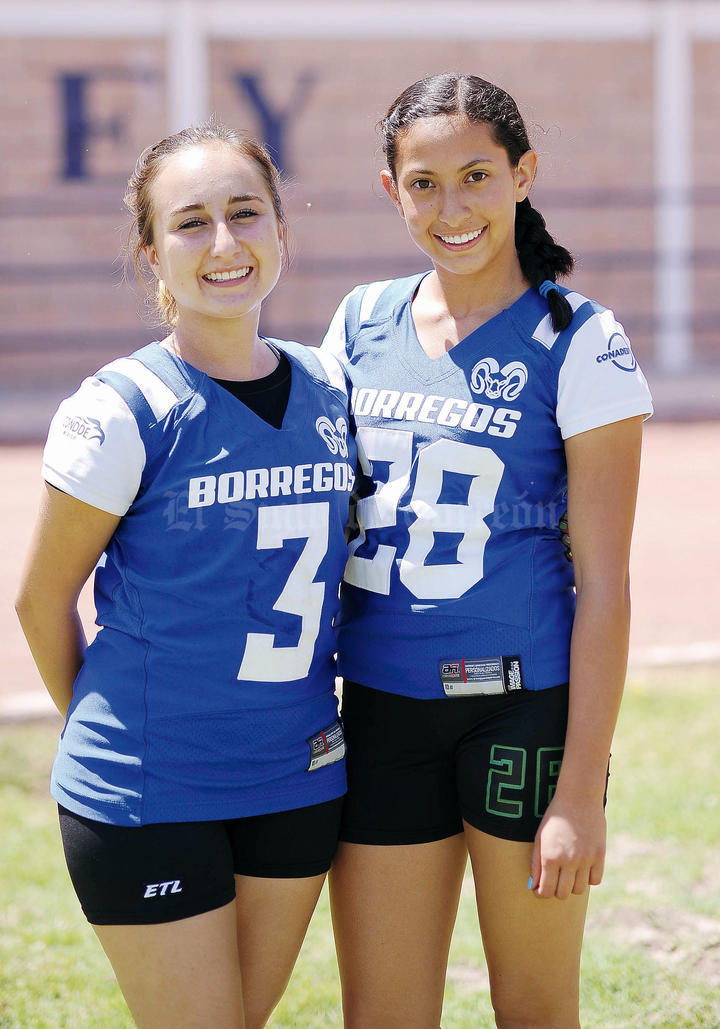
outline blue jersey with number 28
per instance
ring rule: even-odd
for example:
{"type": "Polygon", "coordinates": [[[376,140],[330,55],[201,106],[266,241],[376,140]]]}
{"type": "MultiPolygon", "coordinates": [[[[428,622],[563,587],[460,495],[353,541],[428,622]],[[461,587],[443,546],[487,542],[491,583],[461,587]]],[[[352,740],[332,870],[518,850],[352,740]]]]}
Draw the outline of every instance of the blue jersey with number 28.
{"type": "Polygon", "coordinates": [[[532,289],[437,359],[428,358],[415,333],[411,304],[423,275],[357,287],[342,301],[322,346],[341,360],[352,381],[352,411],[356,420],[360,470],[356,494],[356,529],[344,578],[339,633],[339,668],[345,677],[388,691],[429,698],[474,692],[466,678],[503,680],[512,689],[512,675],[527,689],[542,689],[568,681],[570,635],[574,612],[574,579],[558,526],[566,507],[567,473],[563,439],[605,424],[652,411],[650,393],[623,330],[610,311],[576,293],[563,290],[575,313],[569,328],[554,333],[545,300],[532,289]]]}

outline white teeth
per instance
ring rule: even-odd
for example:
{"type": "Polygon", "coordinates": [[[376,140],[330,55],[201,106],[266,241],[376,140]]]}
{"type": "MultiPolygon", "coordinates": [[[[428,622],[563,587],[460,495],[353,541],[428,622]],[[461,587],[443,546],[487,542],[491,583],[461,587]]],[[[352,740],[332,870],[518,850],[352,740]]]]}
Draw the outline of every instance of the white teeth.
{"type": "Polygon", "coordinates": [[[441,235],[440,237],[444,242],[452,244],[460,244],[468,242],[478,237],[483,230],[482,229],[469,233],[464,233],[460,235],[452,236],[447,236],[441,235]]]}
{"type": "Polygon", "coordinates": [[[222,281],[239,280],[245,277],[251,270],[251,266],[247,266],[230,271],[216,272],[209,273],[203,277],[213,282],[222,281]]]}

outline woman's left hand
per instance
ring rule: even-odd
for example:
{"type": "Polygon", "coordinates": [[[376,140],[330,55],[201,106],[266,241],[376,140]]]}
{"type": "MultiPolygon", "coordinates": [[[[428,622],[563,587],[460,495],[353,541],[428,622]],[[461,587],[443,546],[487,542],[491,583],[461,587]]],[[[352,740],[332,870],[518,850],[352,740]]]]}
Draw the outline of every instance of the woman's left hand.
{"type": "Polygon", "coordinates": [[[600,884],[603,875],[606,844],[606,821],[602,802],[582,803],[565,800],[556,794],[546,812],[535,838],[530,867],[534,893],[539,897],[565,899],[571,895],[584,893],[590,885],[600,884]]]}

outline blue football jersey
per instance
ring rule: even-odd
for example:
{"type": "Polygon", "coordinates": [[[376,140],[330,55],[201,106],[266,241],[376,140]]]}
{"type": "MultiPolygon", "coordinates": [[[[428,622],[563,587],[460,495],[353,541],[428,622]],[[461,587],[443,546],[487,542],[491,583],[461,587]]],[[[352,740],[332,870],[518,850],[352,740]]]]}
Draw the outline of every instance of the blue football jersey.
{"type": "Polygon", "coordinates": [[[341,367],[300,344],[272,341],[291,361],[291,388],[282,428],[276,430],[219,384],[155,343],[107,365],[62,404],[52,424],[45,452],[44,475],[50,483],[86,502],[123,516],[94,577],[98,631],[78,676],[53,772],[52,793],[63,806],[88,817],[120,824],[229,818],[294,808],[338,797],[345,791],[344,743],[336,705],[333,620],[338,606],[338,586],[347,557],[345,529],[356,464],[355,442],[348,433],[347,386],[341,367]]]}
{"type": "Polygon", "coordinates": [[[357,287],[342,301],[322,346],[342,361],[352,381],[352,412],[356,423],[360,465],[355,505],[357,525],[344,578],[339,633],[339,668],[344,677],[388,691],[426,698],[547,688],[568,681],[570,636],[575,604],[573,568],[567,559],[559,523],[566,509],[567,474],[563,439],[588,429],[652,410],[650,394],[623,330],[610,311],[576,293],[562,289],[575,312],[570,327],[555,334],[544,298],[532,289],[437,359],[427,357],[415,332],[410,305],[423,275],[357,287]]]}

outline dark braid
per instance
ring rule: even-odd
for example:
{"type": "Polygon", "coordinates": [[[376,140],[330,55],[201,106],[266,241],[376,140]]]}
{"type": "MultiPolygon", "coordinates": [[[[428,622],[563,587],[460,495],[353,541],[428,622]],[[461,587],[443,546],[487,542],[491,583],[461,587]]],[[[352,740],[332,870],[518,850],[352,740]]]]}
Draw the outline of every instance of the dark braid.
{"type": "MultiPolygon", "coordinates": [[[[499,87],[477,76],[444,73],[420,80],[411,85],[394,101],[380,125],[384,150],[390,172],[395,180],[398,138],[416,119],[441,115],[463,114],[471,120],[489,125],[492,129],[496,142],[504,148],[512,167],[516,168],[520,159],[531,147],[525,126],[514,99],[499,87]]],[[[516,206],[515,242],[522,271],[526,279],[547,299],[554,331],[560,331],[569,325],[573,314],[571,306],[560,292],[549,285],[572,271],[574,261],[568,250],[556,243],[546,229],[544,219],[532,206],[528,198],[516,206]]]]}
{"type": "MultiPolygon", "coordinates": [[[[568,276],[574,267],[573,257],[567,249],[556,243],[548,231],[543,216],[531,206],[530,199],[526,198],[516,205],[515,243],[522,271],[529,283],[538,290],[547,281],[555,283],[557,276],[568,276]]],[[[542,291],[548,303],[554,331],[559,332],[566,328],[572,320],[573,310],[566,298],[556,289],[546,288],[542,291]]]]}

